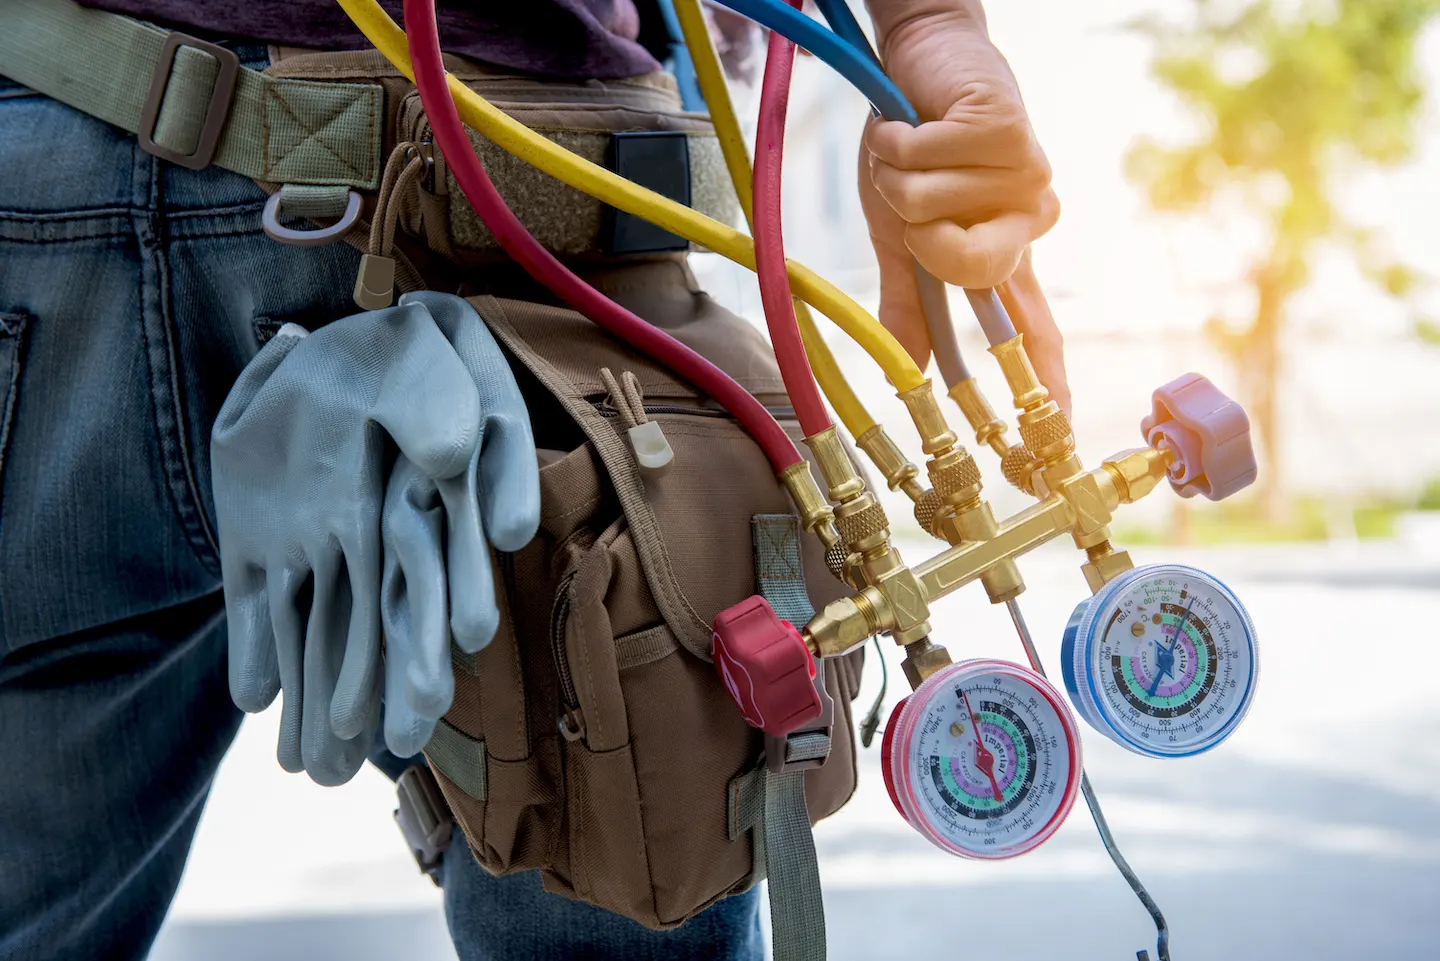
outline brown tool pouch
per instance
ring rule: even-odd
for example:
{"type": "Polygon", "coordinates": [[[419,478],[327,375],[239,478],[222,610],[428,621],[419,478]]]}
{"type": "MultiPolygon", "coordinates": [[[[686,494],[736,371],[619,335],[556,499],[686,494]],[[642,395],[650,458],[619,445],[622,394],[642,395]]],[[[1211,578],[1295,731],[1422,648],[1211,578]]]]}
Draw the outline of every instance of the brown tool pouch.
{"type": "MultiPolygon", "coordinates": [[[[736,788],[764,750],[763,735],[745,724],[710,663],[711,623],[716,613],[758,591],[750,522],[756,514],[787,514],[791,503],[761,451],[735,420],[667,369],[638,354],[575,312],[521,299],[470,298],[508,354],[528,404],[541,464],[542,518],[540,533],[525,550],[498,558],[503,624],[492,643],[472,658],[456,654],[456,700],[426,751],[446,799],[481,864],[495,875],[539,868],[546,888],[617,912],[655,929],[676,926],[722,897],[746,889],[758,879],[755,831],[738,826],[736,788]],[[641,473],[626,431],[637,416],[658,423],[674,454],[667,471],[641,473]]],[[[755,329],[699,292],[681,255],[614,260],[605,248],[603,205],[529,167],[472,132],[472,141],[502,194],[540,242],[573,262],[600,290],[709,358],[773,410],[798,441],[799,435],[770,346],[755,329]]],[[[686,135],[693,207],[733,220],[734,201],[707,118],[682,112],[669,78],[661,76],[595,85],[553,84],[491,75],[456,60],[449,67],[505,111],[587,158],[603,163],[612,133],[678,130],[686,135]]],[[[428,155],[425,176],[410,178],[407,196],[394,199],[398,232],[441,261],[441,271],[421,270],[432,286],[472,293],[534,289],[505,282],[496,247],[436,155],[428,155]]],[[[428,142],[430,128],[412,87],[369,54],[312,54],[281,60],[268,72],[331,81],[380,83],[386,90],[387,144],[428,142]]],[[[837,707],[827,762],[803,774],[811,821],[830,815],[849,799],[856,781],[850,701],[858,691],[861,659],[858,653],[826,671],[827,687],[837,707]]],[[[826,569],[818,540],[805,537],[803,576],[816,607],[847,591],[826,569]]]]}
{"type": "MultiPolygon", "coordinates": [[[[729,783],[756,762],[764,739],[743,722],[709,662],[710,622],[718,611],[756,592],[750,518],[789,510],[787,496],[760,450],[736,422],[667,370],[644,358],[571,311],[531,303],[478,296],[471,301],[515,361],[541,453],[542,525],[536,540],[498,565],[508,612],[497,638],[474,658],[457,658],[456,701],[429,753],[446,797],[481,864],[494,873],[540,868],[547,889],[588,901],[658,929],[677,925],[720,898],[744,889],[757,880],[751,837],[728,837],[729,783]],[[649,419],[658,422],[675,455],[664,474],[641,474],[600,370],[633,373],[649,419]],[[453,767],[483,753],[483,779],[453,767]]],[[[666,261],[617,269],[595,281],[632,308],[716,362],[794,429],[771,350],[754,329],[694,289],[683,262],[666,261]]],[[[859,655],[837,662],[826,678],[838,709],[829,761],[806,774],[807,804],[813,822],[838,810],[855,788],[855,763],[850,702],[859,689],[859,655]]],[[[804,578],[817,605],[843,594],[816,542],[804,545],[804,578]]]]}

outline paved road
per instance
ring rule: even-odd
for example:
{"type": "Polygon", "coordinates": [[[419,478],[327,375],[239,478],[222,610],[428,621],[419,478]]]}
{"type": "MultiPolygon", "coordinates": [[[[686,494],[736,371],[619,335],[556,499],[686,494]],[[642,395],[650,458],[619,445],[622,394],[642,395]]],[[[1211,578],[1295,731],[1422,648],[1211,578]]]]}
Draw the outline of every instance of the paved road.
{"type": "MultiPolygon", "coordinates": [[[[1250,606],[1264,643],[1262,685],[1248,722],[1220,752],[1180,762],[1149,761],[1127,754],[1097,736],[1086,737],[1087,764],[1124,849],[1169,917],[1178,961],[1432,959],[1440,955],[1440,796],[1440,557],[1415,544],[1232,550],[1162,556],[1199,563],[1228,579],[1250,606]]],[[[154,959],[451,958],[434,890],[414,875],[389,819],[388,787],[375,775],[330,792],[282,774],[273,762],[274,717],[250,720],[222,771],[174,911],[154,959]]],[[[942,957],[955,945],[975,958],[1125,960],[1154,940],[1147,919],[1103,854],[1082,806],[1048,845],[1016,861],[993,865],[952,860],[929,847],[899,820],[883,793],[874,750],[862,755],[862,786],[852,804],[818,830],[833,959],[942,957]]],[[[1082,588],[1070,550],[1048,550],[1027,565],[1027,612],[1046,660],[1055,664],[1060,627],[1082,588]]],[[[1019,656],[1007,619],[974,596],[948,600],[939,613],[952,628],[945,640],[959,655],[1019,656]]]]}

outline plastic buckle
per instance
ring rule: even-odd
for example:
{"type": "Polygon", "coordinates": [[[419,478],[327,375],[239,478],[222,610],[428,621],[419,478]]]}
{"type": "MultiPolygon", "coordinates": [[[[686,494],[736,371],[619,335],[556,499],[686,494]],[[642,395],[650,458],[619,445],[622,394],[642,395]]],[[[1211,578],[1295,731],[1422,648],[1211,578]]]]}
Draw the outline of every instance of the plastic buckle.
{"type": "Polygon", "coordinates": [[[169,32],[162,45],[142,110],[137,133],[141,149],[160,158],[193,170],[203,169],[211,163],[218,147],[221,134],[228,119],[240,69],[239,58],[235,53],[216,44],[179,32],[169,32]],[[153,139],[177,52],[182,46],[195,48],[215,58],[219,66],[199,137],[193,151],[187,154],[165,147],[153,139]]]}
{"type": "Polygon", "coordinates": [[[789,760],[790,741],[803,735],[823,733],[828,743],[833,735],[834,703],[825,686],[825,660],[816,657],[813,682],[821,700],[821,713],[813,722],[783,737],[766,734],[764,742],[767,768],[771,773],[780,774],[817,768],[825,764],[829,756],[829,751],[818,757],[789,760]]]}
{"type": "Polygon", "coordinates": [[[440,886],[440,871],[444,854],[451,842],[453,819],[433,774],[425,764],[417,764],[406,769],[395,782],[399,806],[393,815],[422,873],[428,875],[436,886],[440,886]]]}

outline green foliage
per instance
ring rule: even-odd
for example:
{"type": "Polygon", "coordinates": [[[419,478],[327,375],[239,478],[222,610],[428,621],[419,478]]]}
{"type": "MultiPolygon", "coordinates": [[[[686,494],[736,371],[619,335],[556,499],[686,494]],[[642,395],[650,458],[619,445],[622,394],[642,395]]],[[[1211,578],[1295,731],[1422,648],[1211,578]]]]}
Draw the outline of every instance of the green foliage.
{"type": "Polygon", "coordinates": [[[1415,508],[1422,511],[1440,511],[1440,476],[1426,481],[1416,499],[1415,508]]]}
{"type": "MultiPolygon", "coordinates": [[[[1194,136],[1177,144],[1142,138],[1127,154],[1126,169],[1157,211],[1183,213],[1204,211],[1221,199],[1236,200],[1267,229],[1268,245],[1244,278],[1255,294],[1253,313],[1241,324],[1215,318],[1208,326],[1213,340],[1235,361],[1268,466],[1262,479],[1272,520],[1280,518],[1278,422],[1282,329],[1289,300],[1308,279],[1312,250],[1323,239],[1351,252],[1359,269],[1387,295],[1406,299],[1416,290],[1420,276],[1396,259],[1382,236],[1347,222],[1332,200],[1335,184],[1362,165],[1393,165],[1412,156],[1424,90],[1416,58],[1416,41],[1422,29],[1440,10],[1440,0],[1284,0],[1190,0],[1167,5],[1167,14],[1133,21],[1131,27],[1154,41],[1153,74],[1180,99],[1198,125],[1194,136]]],[[[1432,330],[1417,324],[1421,336],[1432,330]]]]}
{"type": "Polygon", "coordinates": [[[1415,56],[1418,33],[1440,10],[1440,0],[1301,0],[1298,4],[1256,0],[1234,13],[1233,5],[1191,0],[1183,22],[1152,17],[1132,22],[1132,27],[1155,41],[1153,72],[1200,120],[1200,134],[1188,143],[1168,146],[1144,139],[1130,151],[1126,168],[1158,211],[1189,211],[1205,206],[1225,190],[1240,190],[1251,208],[1269,221],[1292,289],[1304,282],[1305,256],[1312,242],[1323,237],[1349,242],[1369,274],[1388,292],[1402,296],[1414,287],[1413,273],[1386,257],[1373,235],[1345,224],[1330,198],[1334,180],[1358,163],[1393,164],[1412,156],[1415,145],[1415,121],[1425,93],[1415,56]]]}

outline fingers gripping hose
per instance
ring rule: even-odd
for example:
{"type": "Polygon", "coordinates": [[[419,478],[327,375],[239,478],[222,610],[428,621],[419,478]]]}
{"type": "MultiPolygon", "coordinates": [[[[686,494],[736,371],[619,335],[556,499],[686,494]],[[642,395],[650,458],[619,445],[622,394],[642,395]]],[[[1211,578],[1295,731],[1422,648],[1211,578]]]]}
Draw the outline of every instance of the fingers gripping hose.
{"type": "Polygon", "coordinates": [[[761,446],[776,473],[802,460],[796,446],[759,401],[702,356],[609,299],[575,275],[528,233],[495,189],[465,133],[446,81],[433,0],[405,0],[404,13],[409,35],[408,41],[417,88],[438,144],[463,192],[502,248],[528,272],[576,310],[647,355],[676,371],[731,412],[761,446]]]}

